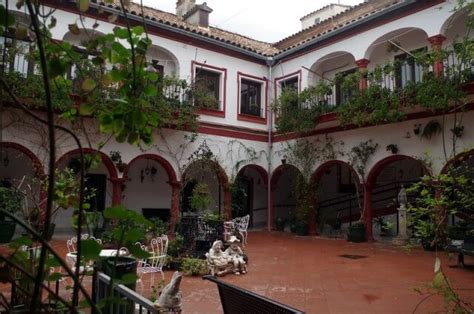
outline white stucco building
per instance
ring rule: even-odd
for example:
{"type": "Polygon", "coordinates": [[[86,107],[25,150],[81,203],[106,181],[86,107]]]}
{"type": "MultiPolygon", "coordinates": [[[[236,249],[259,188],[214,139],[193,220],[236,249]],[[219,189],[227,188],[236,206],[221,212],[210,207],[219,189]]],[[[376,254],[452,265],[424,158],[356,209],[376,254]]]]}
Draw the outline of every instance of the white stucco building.
{"type": "MultiPolygon", "coordinates": [[[[354,7],[329,6],[331,15],[321,17],[315,24],[316,15],[310,14],[301,31],[276,43],[266,43],[210,26],[208,19],[213,10],[205,4],[198,4],[190,0],[178,0],[176,15],[145,7],[144,17],[153,47],[149,51],[149,59],[157,61],[165,75],[174,75],[189,81],[202,74],[211,81],[219,104],[216,109],[199,109],[198,137],[192,143],[185,139],[186,132],[169,129],[156,132],[153,146],[142,148],[109,140],[100,150],[102,165],[90,171],[90,184],[98,188],[100,208],[120,203],[139,212],[164,217],[175,223],[189,194],[182,182],[184,176],[196,176],[194,180],[208,182],[214,201],[213,208],[227,217],[232,216],[230,184],[240,177],[246,192],[244,213],[250,213],[252,226],[273,229],[276,216],[287,217],[293,214],[295,200],[290,185],[296,167],[282,162],[285,143],[296,140],[296,134],[279,134],[275,128],[275,117],[269,105],[279,95],[282,86],[294,85],[300,91],[324,78],[332,78],[339,72],[369,70],[400,57],[404,51],[388,48],[388,41],[394,41],[408,51],[448,47],[465,32],[467,14],[463,11],[453,14],[455,1],[378,0],[368,1],[354,7]],[[189,170],[188,157],[205,142],[217,159],[218,167],[199,173],[189,170]],[[111,151],[119,151],[126,168],[120,171],[110,157],[111,151]],[[256,156],[249,156],[248,147],[256,156]]],[[[319,184],[316,210],[309,223],[313,231],[324,232],[324,224],[330,224],[318,214],[324,210],[330,216],[337,216],[346,224],[357,219],[359,212],[353,187],[358,181],[363,188],[363,205],[366,209],[368,238],[372,237],[372,217],[385,216],[394,221],[396,209],[392,201],[402,183],[415,182],[425,173],[440,173],[447,162],[444,151],[452,151],[449,141],[443,146],[442,134],[429,139],[422,139],[416,132],[432,120],[442,121],[435,113],[416,110],[408,113],[403,121],[390,124],[360,127],[342,127],[333,113],[322,115],[314,130],[304,137],[311,141],[326,141],[327,137],[344,142],[340,149],[347,153],[355,144],[371,139],[379,147],[367,166],[364,179],[357,175],[348,163],[347,155],[314,164],[311,175],[319,184]],[[390,143],[399,149],[395,154],[385,149],[390,143]]],[[[0,179],[5,181],[38,176],[47,172],[45,136],[37,131],[33,122],[13,108],[4,106],[1,110],[2,125],[0,179]]],[[[54,7],[58,25],[51,30],[53,38],[79,45],[82,37],[70,33],[67,25],[79,18],[75,2],[46,0],[41,2],[47,7],[54,7]]],[[[83,21],[86,28],[102,34],[111,32],[115,26],[124,24],[120,18],[112,25],[106,16],[118,12],[116,6],[92,1],[83,21]]],[[[58,167],[66,167],[78,153],[74,144],[66,135],[58,135],[57,145],[58,167]]],[[[471,149],[474,140],[473,107],[468,105],[464,115],[464,134],[457,142],[457,152],[471,149]]],[[[57,230],[68,230],[71,211],[61,211],[56,220],[57,230]]],[[[93,151],[106,136],[100,133],[92,118],[87,127],[93,130],[93,151]]],[[[128,17],[135,23],[142,23],[139,5],[131,4],[128,17]]],[[[15,69],[26,74],[28,62],[17,56],[15,69]]],[[[331,103],[338,106],[344,96],[334,89],[331,103]]],[[[421,80],[414,66],[403,70],[412,72],[406,80],[421,80]]],[[[24,17],[24,11],[18,12],[13,1],[9,1],[9,9],[24,17]]],[[[443,60],[433,65],[433,71],[442,71],[443,60]]],[[[453,115],[447,115],[446,124],[453,119],[453,115]]]]}

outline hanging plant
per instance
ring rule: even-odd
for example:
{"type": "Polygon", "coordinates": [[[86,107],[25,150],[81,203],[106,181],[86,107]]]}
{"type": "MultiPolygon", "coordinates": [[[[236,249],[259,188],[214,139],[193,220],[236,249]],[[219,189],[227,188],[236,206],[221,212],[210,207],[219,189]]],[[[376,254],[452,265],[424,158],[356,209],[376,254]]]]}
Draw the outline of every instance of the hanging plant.
{"type": "Polygon", "coordinates": [[[451,129],[451,132],[458,138],[462,137],[462,136],[464,132],[464,126],[462,125],[456,125],[455,127],[451,129]]]}
{"type": "Polygon", "coordinates": [[[436,120],[432,120],[427,123],[422,132],[421,137],[430,140],[434,135],[438,135],[442,131],[442,127],[440,123],[436,120]]]}
{"type": "Polygon", "coordinates": [[[398,146],[395,144],[390,144],[386,146],[386,150],[389,151],[391,151],[392,154],[397,154],[398,152],[398,146]]]}
{"type": "Polygon", "coordinates": [[[413,132],[415,135],[419,135],[421,131],[421,124],[415,124],[414,127],[413,132]]]}

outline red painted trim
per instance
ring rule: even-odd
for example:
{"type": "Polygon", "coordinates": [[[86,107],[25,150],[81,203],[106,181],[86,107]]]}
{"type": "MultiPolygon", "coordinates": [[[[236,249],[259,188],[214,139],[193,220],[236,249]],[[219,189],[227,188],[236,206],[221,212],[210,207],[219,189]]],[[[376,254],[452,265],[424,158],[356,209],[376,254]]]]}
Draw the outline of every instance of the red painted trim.
{"type": "MultiPolygon", "coordinates": [[[[192,37],[176,33],[169,30],[162,29],[154,25],[148,24],[147,27],[149,34],[183,43],[183,44],[190,45],[208,50],[246,61],[262,65],[266,65],[266,61],[240,53],[234,50],[220,46],[218,41],[214,44],[201,41],[192,37]]],[[[115,23],[110,23],[108,20],[109,13],[105,13],[99,14],[96,9],[90,9],[86,12],[80,14],[83,16],[92,18],[113,25],[118,25],[126,28],[126,23],[120,16],[115,23]]],[[[78,15],[79,14],[75,4],[70,5],[58,4],[58,2],[53,0],[44,0],[43,4],[71,13],[78,15]]],[[[131,26],[142,25],[142,22],[130,20],[131,26]]],[[[159,23],[157,20],[146,20],[149,21],[159,23]]],[[[192,31],[188,31],[189,33],[193,33],[192,31]]],[[[225,42],[225,40],[221,40],[221,42],[225,42]]],[[[202,35],[201,36],[206,37],[206,35],[202,35]]]]}
{"type": "Polygon", "coordinates": [[[237,174],[236,178],[237,177],[243,173],[246,169],[252,169],[258,172],[265,185],[269,184],[268,183],[268,174],[266,170],[262,167],[261,166],[252,164],[253,165],[247,165],[241,168],[237,174]]]}
{"type": "MultiPolygon", "coordinates": [[[[97,153],[100,155],[102,162],[107,169],[109,174],[110,179],[114,179],[119,177],[118,176],[117,170],[114,163],[110,158],[109,156],[102,152],[94,149],[88,148],[83,148],[82,150],[84,154],[88,154],[97,153]]],[[[57,168],[58,167],[69,159],[79,154],[80,149],[75,149],[63,154],[56,162],[55,164],[57,168]]]]}
{"type": "Polygon", "coordinates": [[[255,132],[245,132],[237,131],[229,129],[225,129],[220,127],[199,126],[197,132],[200,133],[226,137],[240,139],[255,141],[264,142],[268,142],[268,135],[260,135],[255,132]]]}
{"type": "Polygon", "coordinates": [[[238,87],[237,92],[237,120],[245,121],[250,122],[261,124],[267,124],[268,99],[268,80],[264,77],[259,77],[238,71],[237,74],[237,83],[238,87]],[[262,83],[262,87],[264,88],[264,117],[258,117],[250,115],[240,113],[240,109],[241,105],[240,104],[241,82],[242,78],[262,83]]]}
{"type": "Polygon", "coordinates": [[[347,38],[353,37],[370,30],[394,21],[407,16],[414,14],[418,12],[439,4],[445,2],[445,0],[434,0],[430,1],[426,1],[426,4],[420,7],[412,9],[402,13],[396,15],[392,15],[384,20],[372,22],[372,21],[355,29],[347,31],[329,38],[322,44],[316,43],[313,47],[297,53],[289,55],[288,57],[281,59],[280,63],[284,63],[292,60],[301,56],[308,54],[326,47],[343,40],[347,38]]]}
{"type": "Polygon", "coordinates": [[[464,152],[458,154],[447,162],[442,169],[440,173],[443,174],[444,174],[448,171],[451,166],[455,166],[459,163],[463,161],[468,157],[474,155],[474,149],[471,149],[470,151],[464,152]]]}
{"type": "MultiPolygon", "coordinates": [[[[227,174],[217,161],[208,161],[208,162],[213,164],[208,168],[211,170],[215,170],[215,172],[218,178],[220,184],[224,189],[225,190],[229,190],[229,182],[227,174]]],[[[188,170],[188,169],[192,168],[196,163],[198,167],[203,165],[199,165],[199,160],[193,162],[187,166],[183,173],[181,182],[186,182],[186,177],[188,170]]]]}
{"type": "Polygon", "coordinates": [[[165,170],[168,176],[168,181],[171,182],[178,182],[176,174],[171,164],[164,158],[158,155],[154,154],[143,154],[136,157],[129,162],[124,170],[123,175],[124,178],[128,178],[128,173],[133,163],[139,160],[144,159],[148,159],[153,160],[159,163],[165,170]]]}
{"type": "Polygon", "coordinates": [[[227,68],[218,67],[198,62],[192,60],[191,65],[191,69],[192,79],[194,83],[195,77],[195,71],[197,67],[204,69],[208,69],[214,72],[219,72],[223,76],[222,79],[222,110],[218,110],[206,108],[200,108],[196,110],[198,114],[214,116],[225,118],[226,112],[227,85],[227,68]]]}
{"type": "MultiPolygon", "coordinates": [[[[338,126],[320,129],[316,129],[308,132],[302,135],[299,135],[295,133],[287,133],[283,134],[274,132],[272,136],[272,142],[278,142],[285,141],[298,138],[310,137],[311,136],[345,131],[355,129],[359,129],[376,126],[378,125],[368,124],[363,126],[350,125],[344,126],[338,126]]],[[[439,116],[443,113],[428,111],[421,111],[419,112],[411,113],[407,114],[404,120],[400,121],[401,122],[439,116]]],[[[318,125],[325,122],[330,122],[337,121],[337,115],[333,112],[319,116],[317,123],[318,125]]],[[[469,103],[463,107],[463,110],[467,110],[470,111],[474,110],[474,103],[469,103]]],[[[400,123],[398,122],[394,122],[392,123],[388,123],[389,124],[400,123]]],[[[468,87],[474,89],[474,83],[472,85],[473,87],[468,87]]]]}
{"type": "Polygon", "coordinates": [[[20,144],[12,142],[0,142],[0,148],[8,148],[16,150],[20,152],[26,156],[31,161],[32,165],[35,170],[35,177],[41,179],[45,177],[45,172],[42,163],[38,157],[30,150],[24,146],[20,144]]]}
{"type": "Polygon", "coordinates": [[[391,155],[379,161],[372,167],[368,173],[367,178],[367,184],[373,187],[377,186],[376,185],[376,181],[378,177],[384,168],[388,165],[394,162],[402,160],[411,160],[420,163],[424,170],[427,174],[431,174],[431,172],[427,166],[421,161],[410,156],[404,155],[391,155]]]}

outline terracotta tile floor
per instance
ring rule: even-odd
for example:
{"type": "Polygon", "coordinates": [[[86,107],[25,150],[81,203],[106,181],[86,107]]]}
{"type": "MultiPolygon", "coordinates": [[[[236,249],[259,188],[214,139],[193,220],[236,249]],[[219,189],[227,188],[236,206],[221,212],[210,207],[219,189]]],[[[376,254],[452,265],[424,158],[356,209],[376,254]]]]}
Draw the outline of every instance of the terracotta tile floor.
{"type": "MultiPolygon", "coordinates": [[[[315,237],[297,237],[291,234],[259,232],[250,232],[249,243],[245,249],[249,257],[249,274],[240,276],[228,275],[221,279],[310,313],[412,313],[416,306],[424,297],[415,292],[414,288],[424,286],[432,280],[435,254],[416,248],[408,250],[379,242],[356,244],[341,240],[328,239],[315,237]],[[350,259],[339,256],[344,254],[366,256],[359,259],[350,259]]],[[[216,285],[197,277],[184,277],[181,287],[183,296],[183,313],[222,313],[216,285]]],[[[442,266],[456,289],[471,289],[458,291],[467,300],[474,304],[474,267],[465,269],[448,267],[456,263],[455,259],[449,260],[447,254],[441,254],[442,266]]],[[[441,298],[434,296],[418,307],[417,313],[428,313],[443,310],[441,298]]],[[[147,297],[151,295],[148,282],[149,278],[145,278],[143,290],[139,285],[137,290],[147,297]]],[[[53,240],[55,247],[65,252],[65,240],[53,240]]],[[[170,279],[172,271],[165,271],[166,282],[170,279]]],[[[466,258],[466,263],[474,265],[474,258],[466,258]]]]}

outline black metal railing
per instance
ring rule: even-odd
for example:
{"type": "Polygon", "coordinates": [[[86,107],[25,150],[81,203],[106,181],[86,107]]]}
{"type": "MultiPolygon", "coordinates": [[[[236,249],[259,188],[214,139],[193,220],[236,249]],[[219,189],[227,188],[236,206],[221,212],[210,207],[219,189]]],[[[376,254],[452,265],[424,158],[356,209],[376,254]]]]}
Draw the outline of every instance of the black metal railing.
{"type": "Polygon", "coordinates": [[[93,282],[95,290],[94,291],[94,300],[96,304],[103,302],[105,300],[110,300],[113,298],[114,301],[109,304],[106,304],[102,312],[109,314],[145,313],[150,314],[160,313],[158,309],[157,310],[152,302],[133,290],[121,284],[114,284],[112,288],[110,287],[111,283],[111,278],[103,273],[98,271],[94,276],[93,282]]]}
{"type": "Polygon", "coordinates": [[[223,239],[224,229],[224,225],[222,221],[217,221],[214,223],[206,222],[204,218],[197,216],[182,216],[178,232],[184,237],[184,246],[189,254],[196,257],[201,257],[210,249],[214,241],[223,239]]]}

